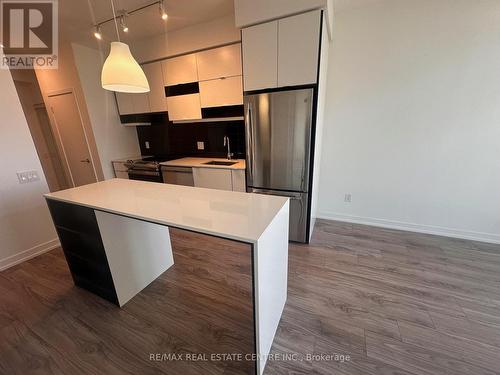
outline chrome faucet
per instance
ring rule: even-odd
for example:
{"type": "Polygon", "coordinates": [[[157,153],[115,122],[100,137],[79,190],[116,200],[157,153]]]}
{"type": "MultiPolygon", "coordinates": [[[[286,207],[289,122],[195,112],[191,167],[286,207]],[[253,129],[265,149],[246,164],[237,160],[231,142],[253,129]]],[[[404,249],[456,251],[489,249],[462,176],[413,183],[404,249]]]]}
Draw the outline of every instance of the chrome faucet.
{"type": "Polygon", "coordinates": [[[224,146],[227,146],[227,159],[230,160],[232,159],[233,153],[231,153],[230,148],[230,140],[228,136],[224,136],[224,146]]]}

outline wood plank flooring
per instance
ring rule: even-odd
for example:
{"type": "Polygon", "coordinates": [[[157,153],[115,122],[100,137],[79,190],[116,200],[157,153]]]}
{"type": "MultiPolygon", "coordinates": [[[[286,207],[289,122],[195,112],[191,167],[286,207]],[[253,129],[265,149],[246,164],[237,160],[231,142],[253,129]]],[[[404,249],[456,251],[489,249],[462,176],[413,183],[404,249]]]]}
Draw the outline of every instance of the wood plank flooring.
{"type": "MultiPolygon", "coordinates": [[[[476,242],[321,220],[316,225],[312,242],[308,245],[291,244],[289,258],[289,290],[287,303],[264,374],[372,374],[500,374],[500,246],[476,242]]],[[[226,374],[253,373],[253,363],[233,361],[206,362],[190,361],[150,361],[149,353],[191,353],[246,352],[251,350],[251,304],[240,301],[250,301],[251,291],[250,265],[246,245],[172,229],[171,234],[177,268],[168,271],[121,309],[73,285],[62,251],[56,250],[0,273],[0,374],[226,374]]]]}

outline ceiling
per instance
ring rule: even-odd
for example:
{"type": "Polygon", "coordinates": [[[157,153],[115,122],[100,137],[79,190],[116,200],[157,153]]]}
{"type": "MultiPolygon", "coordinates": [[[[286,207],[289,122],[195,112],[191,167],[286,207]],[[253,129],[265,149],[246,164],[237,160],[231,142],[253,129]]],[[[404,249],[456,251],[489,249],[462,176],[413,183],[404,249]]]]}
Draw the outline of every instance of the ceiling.
{"type": "MultiPolygon", "coordinates": [[[[196,24],[205,22],[234,13],[234,7],[233,0],[165,0],[165,6],[169,17],[166,22],[161,19],[158,5],[152,6],[126,17],[126,22],[130,32],[124,34],[119,27],[122,39],[129,40],[141,39],[151,36],[187,27],[196,24]]],[[[74,42],[79,42],[87,45],[91,43],[95,45],[95,39],[92,35],[93,31],[93,25],[113,17],[110,0],[59,0],[59,25],[61,38],[74,42]]],[[[117,14],[125,10],[129,11],[145,5],[156,3],[156,0],[113,0],[117,14]]],[[[113,22],[107,22],[102,28],[103,40],[116,40],[116,30],[113,22]]]]}
{"type": "MultiPolygon", "coordinates": [[[[126,42],[141,39],[175,30],[184,28],[196,24],[206,22],[229,15],[234,14],[234,0],[165,0],[165,4],[169,17],[167,21],[162,21],[157,4],[136,13],[130,15],[125,19],[130,31],[126,34],[120,30],[121,39],[126,42]]],[[[93,36],[94,25],[105,20],[112,18],[111,0],[59,0],[59,20],[60,38],[94,47],[96,46],[96,40],[93,36]]],[[[383,1],[384,0],[333,0],[334,10],[337,14],[345,11],[383,1]]],[[[117,14],[121,14],[125,10],[130,11],[139,7],[158,2],[154,0],[113,0],[117,14]]],[[[103,39],[107,41],[116,40],[116,31],[113,22],[108,22],[102,26],[103,39]]]]}
{"type": "Polygon", "coordinates": [[[334,8],[334,13],[338,13],[365,6],[374,3],[384,1],[382,0],[333,0],[334,8]]]}

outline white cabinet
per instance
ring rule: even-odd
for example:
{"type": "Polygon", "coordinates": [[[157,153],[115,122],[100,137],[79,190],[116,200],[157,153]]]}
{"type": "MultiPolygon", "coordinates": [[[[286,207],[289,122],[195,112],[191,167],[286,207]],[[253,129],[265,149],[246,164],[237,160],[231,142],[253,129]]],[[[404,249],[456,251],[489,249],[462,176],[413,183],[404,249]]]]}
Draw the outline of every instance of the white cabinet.
{"type": "Polygon", "coordinates": [[[277,63],[278,59],[278,20],[242,29],[242,44],[244,87],[245,91],[249,91],[277,87],[278,79],[277,63]]]}
{"type": "Polygon", "coordinates": [[[242,74],[241,59],[241,43],[231,45],[212,49],[197,53],[196,56],[197,61],[198,77],[199,81],[211,80],[224,77],[240,76],[242,74]]]}
{"type": "Polygon", "coordinates": [[[142,67],[147,78],[150,86],[150,91],[148,94],[150,109],[151,112],[162,112],[167,111],[167,106],[165,94],[164,82],[162,70],[161,62],[156,62],[143,65],[142,67]]]}
{"type": "Polygon", "coordinates": [[[245,170],[231,170],[232,184],[232,189],[233,191],[246,192],[245,170]]]}
{"type": "Polygon", "coordinates": [[[278,20],[278,87],[292,86],[316,83],[318,74],[319,43],[320,33],[321,11],[318,10],[278,20]]]}
{"type": "Polygon", "coordinates": [[[142,93],[138,94],[128,94],[132,96],[132,101],[133,105],[134,113],[147,113],[151,112],[149,101],[149,97],[148,93],[142,93]]]}
{"type": "Polygon", "coordinates": [[[147,93],[141,94],[137,94],[123,93],[115,92],[118,105],[119,114],[122,115],[131,114],[146,113],[150,112],[149,98],[147,93]]]}
{"type": "Polygon", "coordinates": [[[189,94],[187,95],[183,95],[173,96],[167,97],[168,116],[171,121],[192,120],[202,118],[201,112],[200,101],[200,94],[189,94]]]}
{"type": "Polygon", "coordinates": [[[201,104],[201,108],[233,105],[239,105],[243,104],[243,99],[242,76],[234,76],[236,77],[223,78],[199,82],[201,104]]]}
{"type": "Polygon", "coordinates": [[[196,59],[196,54],[190,54],[186,55],[168,59],[161,63],[162,66],[164,82],[165,86],[171,86],[185,83],[196,82],[198,81],[198,77],[196,59]]]}
{"type": "Polygon", "coordinates": [[[132,99],[132,94],[127,94],[123,93],[115,92],[116,99],[118,107],[119,114],[122,115],[132,114],[134,113],[134,109],[132,99]]]}
{"type": "Polygon", "coordinates": [[[199,187],[208,188],[232,191],[232,178],[231,169],[201,168],[193,168],[193,175],[195,187],[199,187]]]}
{"type": "Polygon", "coordinates": [[[244,91],[317,83],[317,75],[319,52],[319,43],[321,19],[321,10],[317,10],[242,29],[243,70],[244,82],[244,91]]]}

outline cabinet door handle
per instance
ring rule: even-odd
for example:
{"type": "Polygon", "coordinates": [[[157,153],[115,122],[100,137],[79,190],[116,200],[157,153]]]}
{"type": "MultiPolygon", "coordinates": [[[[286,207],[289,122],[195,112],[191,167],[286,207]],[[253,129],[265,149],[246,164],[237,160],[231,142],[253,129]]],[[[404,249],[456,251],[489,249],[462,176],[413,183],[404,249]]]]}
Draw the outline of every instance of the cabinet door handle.
{"type": "Polygon", "coordinates": [[[83,160],[80,160],[80,162],[85,163],[90,163],[90,162],[89,158],[87,158],[83,160]]]}

